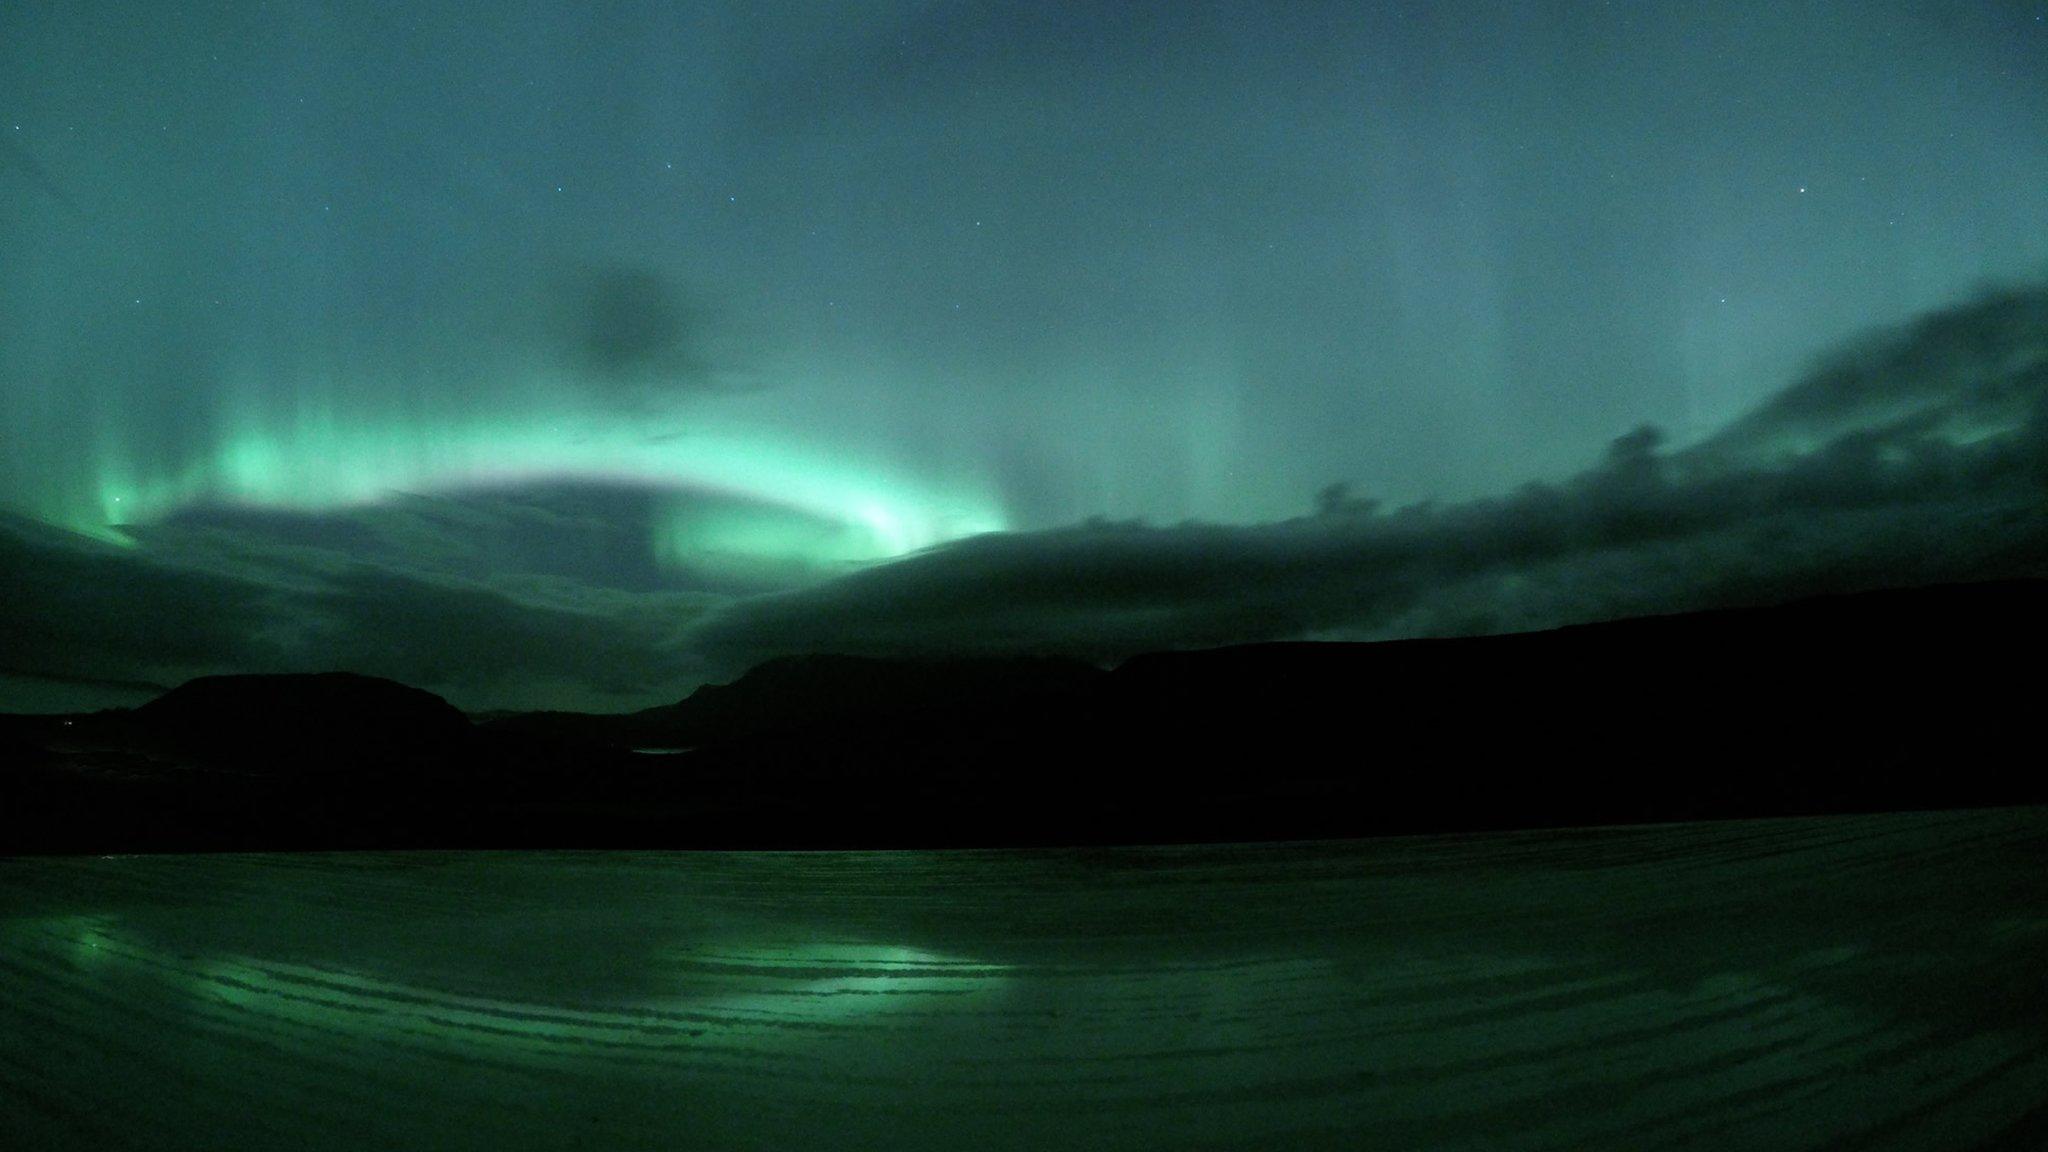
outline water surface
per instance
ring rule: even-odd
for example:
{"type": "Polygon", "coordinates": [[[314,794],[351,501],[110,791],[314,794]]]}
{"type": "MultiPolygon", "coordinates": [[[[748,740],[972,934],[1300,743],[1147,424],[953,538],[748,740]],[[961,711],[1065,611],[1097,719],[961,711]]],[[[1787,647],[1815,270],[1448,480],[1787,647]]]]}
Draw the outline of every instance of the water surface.
{"type": "Polygon", "coordinates": [[[1349,843],[1021,852],[750,854],[432,854],[0,860],[0,1146],[24,1148],[1375,1148],[1927,1148],[2048,1146],[2048,812],[2012,810],[1349,843]]]}

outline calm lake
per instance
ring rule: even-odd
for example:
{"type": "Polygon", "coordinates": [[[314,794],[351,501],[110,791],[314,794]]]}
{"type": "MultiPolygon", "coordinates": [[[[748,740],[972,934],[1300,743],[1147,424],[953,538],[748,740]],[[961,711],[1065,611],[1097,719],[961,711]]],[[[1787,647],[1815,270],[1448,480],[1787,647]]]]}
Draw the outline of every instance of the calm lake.
{"type": "Polygon", "coordinates": [[[2004,810],[1342,843],[1027,852],[444,854],[14,859],[0,865],[0,1147],[28,1149],[727,1148],[1239,1148],[2048,1148],[2048,811],[2004,810]]]}

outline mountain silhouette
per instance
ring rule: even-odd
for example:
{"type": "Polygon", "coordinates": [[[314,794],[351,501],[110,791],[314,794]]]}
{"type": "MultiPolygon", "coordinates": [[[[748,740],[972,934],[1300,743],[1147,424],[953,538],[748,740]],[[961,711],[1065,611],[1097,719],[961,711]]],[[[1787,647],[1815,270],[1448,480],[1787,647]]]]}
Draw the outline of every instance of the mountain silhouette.
{"type": "Polygon", "coordinates": [[[2025,672],[2048,634],[2048,582],[2018,581],[1903,589],[1497,636],[1376,643],[1287,643],[1143,655],[1110,670],[1056,659],[899,660],[823,655],[776,660],[666,707],[620,716],[532,712],[474,724],[439,697],[394,682],[344,674],[210,677],[190,682],[137,709],[70,717],[1,717],[0,852],[372,847],[869,847],[1033,845],[1312,838],[2048,802],[2038,759],[2038,692],[2025,672]]]}
{"type": "Polygon", "coordinates": [[[183,747],[211,755],[271,761],[331,761],[394,756],[415,757],[448,755],[463,751],[475,732],[469,718],[437,695],[389,680],[341,672],[293,675],[231,675],[196,678],[133,710],[132,719],[138,726],[183,747]]]}
{"type": "Polygon", "coordinates": [[[1071,695],[1092,686],[1104,671],[1086,662],[1064,658],[893,659],[828,654],[774,658],[755,667],[730,684],[704,686],[677,703],[616,716],[550,712],[527,713],[493,718],[488,726],[498,732],[549,733],[618,748],[684,749],[775,733],[794,733],[835,725],[865,727],[876,721],[899,722],[909,713],[982,707],[1041,696],[1071,695]]]}

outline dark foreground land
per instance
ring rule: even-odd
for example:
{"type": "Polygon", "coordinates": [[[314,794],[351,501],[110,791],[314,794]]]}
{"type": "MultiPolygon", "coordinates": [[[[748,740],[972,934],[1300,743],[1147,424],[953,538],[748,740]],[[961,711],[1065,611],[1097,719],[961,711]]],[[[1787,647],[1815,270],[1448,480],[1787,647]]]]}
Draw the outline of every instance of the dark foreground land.
{"type": "Polygon", "coordinates": [[[2004,809],[1318,843],[1007,851],[847,853],[382,853],[0,859],[0,1146],[12,1149],[691,1149],[1343,1149],[1575,1152],[2043,1149],[2048,1137],[2048,809],[2004,809]]]}
{"type": "Polygon", "coordinates": [[[348,675],[212,678],[191,682],[138,709],[68,717],[0,717],[0,853],[419,848],[924,847],[1276,840],[2048,802],[2038,668],[2048,631],[2048,583],[2023,581],[1901,590],[1496,637],[1373,644],[1282,644],[1141,656],[1109,671],[1060,659],[911,662],[819,656],[775,661],[673,705],[623,717],[535,713],[472,721],[436,697],[398,684],[348,675]]]}

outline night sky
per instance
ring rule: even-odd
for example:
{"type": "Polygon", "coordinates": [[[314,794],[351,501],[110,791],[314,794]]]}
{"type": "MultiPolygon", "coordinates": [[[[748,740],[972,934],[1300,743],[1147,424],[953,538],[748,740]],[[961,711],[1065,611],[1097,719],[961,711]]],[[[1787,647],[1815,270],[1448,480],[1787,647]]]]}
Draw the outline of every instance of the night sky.
{"type": "Polygon", "coordinates": [[[1476,633],[1897,583],[2048,571],[2048,3],[1834,0],[1810,3],[693,3],[136,3],[0,4],[0,636],[0,710],[128,703],[201,672],[351,669],[420,683],[465,707],[644,707],[782,652],[1067,652],[1107,661],[1150,648],[1280,639],[1476,633]]]}

